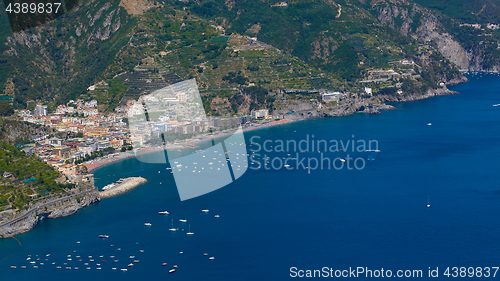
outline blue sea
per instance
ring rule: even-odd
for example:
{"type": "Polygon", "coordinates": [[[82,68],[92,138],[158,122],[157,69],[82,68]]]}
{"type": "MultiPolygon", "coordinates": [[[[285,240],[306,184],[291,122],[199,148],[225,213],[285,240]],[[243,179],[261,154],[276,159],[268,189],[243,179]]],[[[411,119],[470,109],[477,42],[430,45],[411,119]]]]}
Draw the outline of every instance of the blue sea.
{"type": "MultiPolygon", "coordinates": [[[[426,280],[429,268],[439,270],[439,279],[447,279],[444,275],[446,267],[500,267],[500,108],[500,81],[499,75],[470,76],[470,82],[450,87],[461,94],[431,98],[420,101],[394,104],[397,110],[385,111],[378,115],[356,114],[339,118],[328,118],[298,122],[246,132],[247,148],[254,150],[259,146],[251,143],[250,138],[262,145],[267,140],[272,152],[263,152],[272,160],[296,156],[296,152],[278,152],[274,149],[279,141],[307,139],[347,141],[376,140],[378,152],[341,151],[324,153],[323,157],[359,159],[358,168],[328,169],[297,169],[294,161],[289,162],[294,169],[255,169],[256,163],[238,180],[209,194],[185,201],[180,201],[172,174],[163,165],[142,163],[133,158],[112,164],[95,171],[96,185],[101,187],[122,177],[143,176],[149,181],[125,194],[103,200],[67,217],[42,221],[31,231],[0,241],[0,280],[11,280],[285,280],[292,279],[291,267],[297,270],[320,270],[324,267],[341,270],[360,267],[372,270],[421,270],[426,280]],[[167,273],[174,265],[178,266],[174,274],[167,273]],[[163,210],[169,211],[170,215],[158,215],[163,210]],[[105,239],[97,238],[101,234],[110,235],[105,239]],[[186,235],[189,226],[194,235],[186,235]],[[179,231],[171,232],[172,223],[179,231]],[[178,222],[182,217],[187,223],[178,222]]],[[[318,152],[310,151],[299,156],[308,158],[320,157],[318,152]]]]}

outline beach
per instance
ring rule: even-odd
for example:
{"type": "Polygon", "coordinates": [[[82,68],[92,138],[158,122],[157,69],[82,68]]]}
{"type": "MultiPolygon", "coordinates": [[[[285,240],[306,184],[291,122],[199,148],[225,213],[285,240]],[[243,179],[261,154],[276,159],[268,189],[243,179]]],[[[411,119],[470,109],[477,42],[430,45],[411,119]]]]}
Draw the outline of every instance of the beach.
{"type": "MultiPolygon", "coordinates": [[[[157,147],[141,148],[137,153],[144,154],[166,149],[180,149],[193,148],[198,144],[215,138],[219,138],[231,135],[236,131],[231,129],[215,133],[209,134],[206,133],[187,139],[182,142],[169,143],[164,147],[157,147]]],[[[120,152],[116,153],[112,156],[107,156],[83,163],[86,166],[89,173],[107,165],[129,158],[135,157],[136,151],[129,151],[127,152],[120,152]]],[[[266,128],[285,124],[293,122],[301,121],[303,120],[277,120],[255,126],[251,126],[243,128],[243,132],[266,128]]]]}

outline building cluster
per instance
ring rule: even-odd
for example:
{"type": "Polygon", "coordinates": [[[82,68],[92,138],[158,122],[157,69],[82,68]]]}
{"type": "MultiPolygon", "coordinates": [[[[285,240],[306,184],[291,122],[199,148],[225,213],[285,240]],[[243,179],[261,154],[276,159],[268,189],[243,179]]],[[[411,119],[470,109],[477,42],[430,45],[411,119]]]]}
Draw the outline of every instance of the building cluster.
{"type": "Polygon", "coordinates": [[[74,177],[78,172],[77,165],[74,164],[75,160],[82,159],[96,151],[105,151],[109,153],[120,150],[128,141],[128,130],[125,113],[119,114],[100,115],[97,109],[97,101],[94,100],[85,102],[83,100],[69,101],[67,104],[58,106],[55,111],[49,114],[46,105],[37,104],[33,111],[27,110],[21,110],[17,113],[23,121],[50,127],[69,136],[78,136],[75,138],[64,138],[50,137],[47,135],[31,137],[32,144],[24,146],[23,150],[29,155],[36,155],[45,162],[52,166],[62,174],[70,178],[74,177]]]}
{"type": "Polygon", "coordinates": [[[227,117],[216,117],[207,119],[204,115],[200,118],[196,117],[198,113],[189,106],[184,107],[177,104],[182,103],[190,104],[190,96],[181,92],[175,97],[163,96],[162,103],[170,105],[175,104],[175,118],[171,115],[172,111],[164,108],[164,114],[148,121],[144,113],[143,102],[147,102],[151,107],[152,111],[159,110],[154,103],[160,101],[153,96],[145,97],[144,101],[138,102],[131,100],[114,113],[104,115],[97,112],[97,104],[95,100],[87,102],[81,100],[71,101],[67,104],[58,106],[55,111],[49,114],[46,106],[38,104],[33,111],[27,110],[19,110],[18,115],[24,121],[53,128],[59,132],[66,133],[67,138],[60,138],[46,135],[42,136],[34,136],[30,139],[33,143],[24,146],[22,150],[29,155],[35,155],[53,167],[71,180],[79,173],[78,163],[91,160],[89,156],[94,155],[96,151],[102,151],[105,157],[113,157],[116,152],[129,148],[131,144],[138,147],[151,147],[157,145],[150,140],[159,139],[166,133],[174,136],[174,141],[196,135],[231,128],[250,123],[257,119],[261,120],[269,117],[268,110],[258,110],[252,111],[251,116],[227,117]],[[142,116],[142,120],[137,121],[142,116]]]}

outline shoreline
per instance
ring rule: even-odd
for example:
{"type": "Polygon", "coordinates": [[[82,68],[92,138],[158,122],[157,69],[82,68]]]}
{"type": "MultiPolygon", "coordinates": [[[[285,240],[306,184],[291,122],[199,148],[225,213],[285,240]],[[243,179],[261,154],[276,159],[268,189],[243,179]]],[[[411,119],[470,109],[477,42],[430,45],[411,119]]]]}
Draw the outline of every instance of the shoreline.
{"type": "MultiPolygon", "coordinates": [[[[195,137],[184,140],[184,143],[174,143],[169,147],[147,148],[141,149],[137,154],[146,154],[160,151],[171,148],[183,149],[192,148],[197,144],[231,135],[236,130],[230,130],[228,131],[221,131],[214,135],[203,134],[201,138],[195,137]]],[[[446,88],[431,89],[425,95],[412,95],[404,98],[381,96],[384,100],[384,102],[396,102],[396,103],[417,101],[434,97],[459,94],[458,92],[450,90],[446,88]]],[[[104,159],[94,160],[92,164],[83,163],[87,168],[89,173],[93,172],[110,164],[136,156],[136,152],[118,152],[119,154],[111,159],[104,159]]],[[[242,129],[243,132],[267,128],[300,121],[329,117],[341,117],[353,114],[354,112],[348,114],[336,116],[326,116],[314,118],[306,118],[293,120],[289,119],[282,119],[277,121],[273,121],[256,126],[252,126],[242,129]]],[[[465,79],[461,79],[453,81],[447,85],[455,85],[468,82],[469,80],[464,76],[465,79]]],[[[393,107],[384,109],[386,110],[398,109],[393,107]]]]}
{"type": "MultiPolygon", "coordinates": [[[[140,150],[137,154],[145,154],[152,153],[160,151],[171,148],[184,149],[189,148],[194,145],[215,139],[224,137],[232,134],[235,130],[230,130],[229,132],[225,131],[220,132],[214,135],[203,135],[203,138],[196,138],[186,139],[184,143],[180,143],[174,144],[170,147],[145,148],[140,150]]],[[[110,159],[109,158],[103,159],[97,159],[93,160],[93,163],[82,163],[87,167],[88,173],[90,173],[109,165],[123,160],[131,158],[136,156],[136,153],[132,152],[118,152],[119,154],[110,159]]],[[[268,123],[256,126],[252,126],[247,128],[242,129],[243,132],[267,128],[290,123],[295,122],[303,121],[309,119],[297,120],[288,120],[284,119],[277,121],[272,121],[268,123]]]]}

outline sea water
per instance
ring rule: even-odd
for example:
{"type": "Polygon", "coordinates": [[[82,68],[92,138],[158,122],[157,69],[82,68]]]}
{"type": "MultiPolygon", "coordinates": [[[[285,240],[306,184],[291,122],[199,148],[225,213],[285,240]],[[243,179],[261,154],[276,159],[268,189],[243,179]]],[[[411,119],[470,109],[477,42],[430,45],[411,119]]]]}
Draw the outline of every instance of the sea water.
{"type": "MultiPolygon", "coordinates": [[[[393,104],[399,109],[375,115],[356,114],[340,118],[328,118],[292,123],[245,133],[249,152],[261,145],[267,140],[270,152],[254,152],[269,157],[269,161],[297,156],[295,151],[274,151],[279,141],[312,139],[329,141],[376,140],[379,152],[340,151],[324,153],[323,157],[363,159],[363,169],[305,169],[290,159],[288,168],[255,169],[258,164],[249,164],[251,168],[238,180],[210,194],[180,202],[172,175],[165,165],[141,163],[133,157],[95,170],[96,183],[100,188],[122,177],[143,176],[148,182],[124,194],[91,205],[68,217],[41,221],[32,231],[0,240],[0,280],[182,280],[290,280],[291,268],[299,270],[320,270],[324,267],[341,270],[362,267],[372,270],[421,270],[426,278],[429,270],[439,268],[439,279],[447,279],[443,274],[447,267],[500,267],[500,176],[500,107],[492,106],[500,103],[500,77],[494,75],[470,76],[470,82],[451,87],[461,94],[431,98],[423,101],[393,104]],[[167,273],[174,265],[178,266],[174,274],[167,273]],[[186,235],[189,224],[194,235],[186,235]],[[163,210],[169,211],[170,215],[158,215],[163,210]],[[110,235],[105,239],[97,238],[101,234],[110,235]],[[29,263],[35,259],[38,269],[29,263]],[[170,231],[172,220],[176,232],[170,231]],[[178,219],[187,219],[188,223],[181,223],[178,219]],[[134,259],[140,261],[129,268],[134,259]]],[[[316,158],[321,154],[310,152],[299,153],[299,157],[316,158]]]]}

